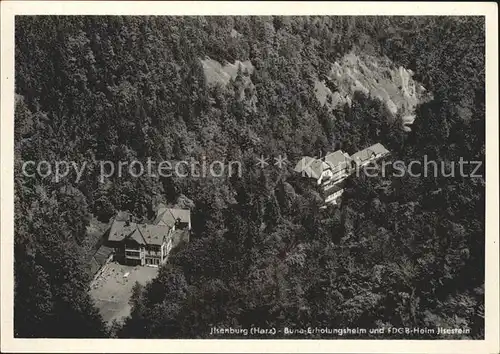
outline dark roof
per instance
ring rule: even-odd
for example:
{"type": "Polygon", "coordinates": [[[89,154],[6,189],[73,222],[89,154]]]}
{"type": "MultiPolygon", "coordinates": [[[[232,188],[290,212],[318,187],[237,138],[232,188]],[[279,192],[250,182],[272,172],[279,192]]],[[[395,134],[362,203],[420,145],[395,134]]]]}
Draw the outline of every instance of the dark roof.
{"type": "Polygon", "coordinates": [[[144,237],[139,229],[139,226],[136,226],[135,230],[125,238],[128,240],[132,240],[141,245],[145,245],[147,243],[144,237]]]}
{"type": "Polygon", "coordinates": [[[95,259],[100,266],[104,265],[104,264],[109,257],[113,252],[113,248],[112,248],[105,246],[101,246],[96,253],[95,253],[93,258],[95,258],[95,259]]]}
{"type": "MultiPolygon", "coordinates": [[[[168,235],[169,231],[171,227],[163,224],[158,225],[142,224],[138,224],[131,222],[121,221],[115,220],[110,229],[108,240],[111,241],[121,241],[125,239],[130,239],[142,245],[147,244],[152,244],[161,245],[163,241],[164,236],[168,235]]],[[[175,219],[173,219],[173,223],[175,223],[175,219]]]]}
{"type": "Polygon", "coordinates": [[[177,219],[180,219],[181,222],[190,224],[190,209],[165,208],[163,207],[158,210],[156,219],[154,220],[154,224],[159,225],[165,225],[171,227],[175,225],[177,219]]]}
{"type": "Polygon", "coordinates": [[[93,255],[90,260],[90,269],[91,275],[92,275],[96,274],[99,270],[106,262],[109,257],[113,252],[113,249],[109,247],[102,245],[93,255]]]}
{"type": "Polygon", "coordinates": [[[138,225],[138,229],[142,235],[146,243],[147,244],[156,245],[160,245],[163,243],[163,239],[168,235],[171,228],[165,225],[151,225],[141,224],[143,225],[138,225]]]}
{"type": "Polygon", "coordinates": [[[133,222],[128,222],[129,216],[127,213],[121,212],[115,217],[109,231],[108,241],[115,241],[119,242],[127,238],[136,242],[142,245],[146,244],[161,245],[163,241],[164,237],[168,235],[170,230],[175,224],[178,219],[182,222],[190,224],[190,209],[179,209],[162,207],[158,210],[157,217],[154,222],[154,225],[150,224],[137,224],[133,222]]]}
{"type": "Polygon", "coordinates": [[[137,225],[135,223],[131,222],[127,225],[126,221],[120,221],[115,219],[112,224],[110,230],[108,238],[109,241],[121,241],[126,237],[127,237],[132,234],[132,232],[136,230],[137,225]]]}

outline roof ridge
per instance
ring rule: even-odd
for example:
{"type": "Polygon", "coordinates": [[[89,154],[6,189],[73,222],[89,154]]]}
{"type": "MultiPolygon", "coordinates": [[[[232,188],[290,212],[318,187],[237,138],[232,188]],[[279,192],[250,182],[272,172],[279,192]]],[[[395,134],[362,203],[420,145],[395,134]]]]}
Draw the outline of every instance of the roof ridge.
{"type": "Polygon", "coordinates": [[[144,225],[144,227],[147,227],[147,224],[135,224],[137,225],[136,227],[139,233],[143,239],[146,245],[149,244],[146,240],[145,236],[142,233],[139,226],[142,225],[144,225]]]}
{"type": "MultiPolygon", "coordinates": [[[[163,211],[163,212],[157,214],[157,216],[156,216],[154,221],[155,223],[155,225],[157,225],[161,222],[162,222],[163,217],[167,211],[169,209],[165,207],[163,211]]],[[[161,209],[162,208],[158,209],[161,210],[161,209]]]]}
{"type": "Polygon", "coordinates": [[[129,238],[133,233],[137,227],[137,226],[136,224],[136,228],[131,230],[128,234],[125,234],[127,235],[122,238],[124,239],[129,238]]]}
{"type": "Polygon", "coordinates": [[[173,213],[172,212],[173,208],[168,208],[168,210],[170,214],[174,219],[175,222],[177,219],[173,213]]]}

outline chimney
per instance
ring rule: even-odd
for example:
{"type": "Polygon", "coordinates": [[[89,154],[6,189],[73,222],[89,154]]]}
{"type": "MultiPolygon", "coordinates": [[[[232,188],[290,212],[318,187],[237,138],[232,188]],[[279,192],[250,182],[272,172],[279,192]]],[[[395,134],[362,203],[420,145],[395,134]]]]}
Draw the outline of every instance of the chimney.
{"type": "Polygon", "coordinates": [[[178,217],[175,222],[175,229],[176,229],[178,230],[180,226],[181,222],[181,219],[178,217]]]}

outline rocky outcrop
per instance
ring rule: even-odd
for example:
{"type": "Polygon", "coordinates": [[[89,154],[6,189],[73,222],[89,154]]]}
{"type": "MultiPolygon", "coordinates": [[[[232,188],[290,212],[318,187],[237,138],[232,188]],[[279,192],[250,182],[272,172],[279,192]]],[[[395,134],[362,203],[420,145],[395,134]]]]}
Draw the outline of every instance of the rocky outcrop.
{"type": "Polygon", "coordinates": [[[220,83],[223,85],[227,85],[231,79],[236,79],[239,67],[241,66],[242,72],[247,72],[248,74],[252,74],[254,70],[254,67],[250,61],[246,61],[242,62],[238,60],[233,63],[235,64],[227,63],[223,65],[217,61],[210,58],[205,59],[201,60],[208,85],[213,84],[220,83]]]}
{"type": "Polygon", "coordinates": [[[326,104],[329,108],[333,109],[346,104],[350,105],[353,94],[358,91],[384,102],[388,110],[394,116],[399,116],[403,119],[405,130],[410,131],[409,127],[415,118],[415,109],[418,104],[429,97],[424,87],[412,78],[413,72],[402,67],[396,67],[389,59],[370,56],[360,56],[352,53],[344,56],[341,60],[332,64],[332,68],[327,77],[315,81],[315,90],[316,96],[322,105],[326,104]]]}
{"type": "Polygon", "coordinates": [[[201,60],[207,84],[210,85],[215,85],[220,84],[223,86],[227,86],[233,79],[238,81],[234,87],[235,91],[235,96],[241,101],[247,99],[248,106],[254,111],[256,111],[257,97],[255,87],[250,78],[250,76],[254,70],[253,64],[249,61],[235,61],[234,64],[228,63],[223,65],[219,62],[210,58],[206,58],[201,60]],[[241,74],[238,79],[238,72],[241,68],[241,74]]]}

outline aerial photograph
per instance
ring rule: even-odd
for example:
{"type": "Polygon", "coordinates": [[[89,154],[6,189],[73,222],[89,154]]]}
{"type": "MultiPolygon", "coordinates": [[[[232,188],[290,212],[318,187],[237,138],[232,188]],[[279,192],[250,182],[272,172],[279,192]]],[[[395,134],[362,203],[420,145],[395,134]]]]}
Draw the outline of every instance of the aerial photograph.
{"type": "Polygon", "coordinates": [[[485,130],[485,16],[204,16],[82,15],[15,15],[14,172],[14,232],[13,247],[13,329],[15,338],[249,339],[356,339],[483,340],[485,336],[485,130]]]}

